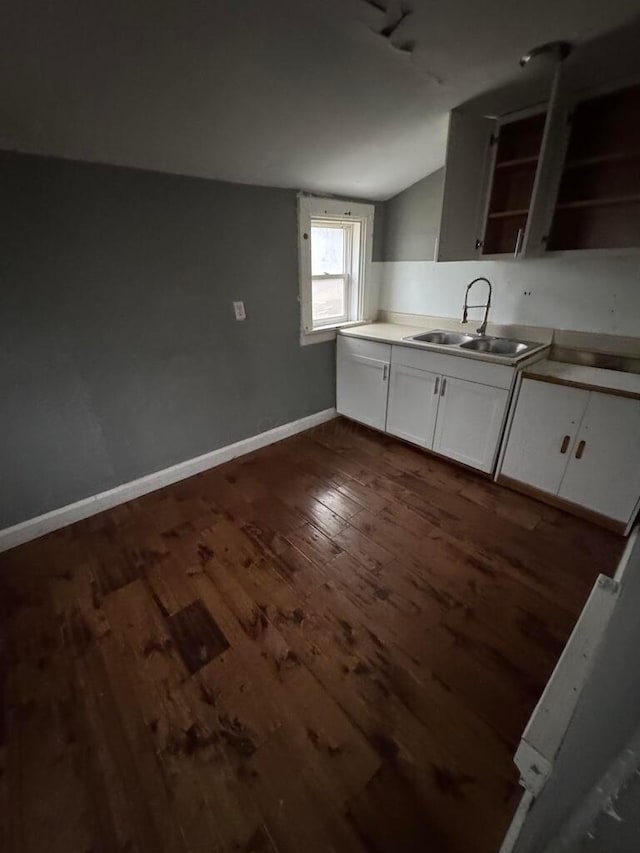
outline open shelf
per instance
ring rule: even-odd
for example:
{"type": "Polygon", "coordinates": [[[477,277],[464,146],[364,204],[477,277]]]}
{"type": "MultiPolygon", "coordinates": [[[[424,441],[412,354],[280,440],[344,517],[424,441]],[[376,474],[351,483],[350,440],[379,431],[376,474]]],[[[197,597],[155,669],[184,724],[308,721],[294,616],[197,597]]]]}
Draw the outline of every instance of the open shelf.
{"type": "Polygon", "coordinates": [[[501,167],[505,164],[509,164],[519,161],[529,162],[538,159],[547,113],[543,111],[532,116],[504,123],[500,127],[498,138],[498,148],[496,156],[496,167],[501,167]]]}
{"type": "Polygon", "coordinates": [[[495,170],[511,169],[526,166],[535,166],[538,162],[539,158],[536,154],[535,156],[530,156],[517,158],[496,163],[495,170]]]}
{"type": "Polygon", "coordinates": [[[491,212],[487,215],[489,219],[499,219],[512,217],[525,216],[528,214],[528,208],[521,208],[523,209],[518,209],[498,211],[491,212]]]}
{"type": "Polygon", "coordinates": [[[503,254],[513,256],[522,239],[526,227],[528,211],[526,210],[518,214],[514,212],[512,215],[501,217],[493,217],[488,220],[485,232],[483,252],[486,255],[499,255],[503,254]]]}
{"type": "Polygon", "coordinates": [[[587,199],[560,203],[556,205],[556,210],[566,210],[576,208],[581,208],[599,206],[633,204],[640,203],[640,195],[634,196],[624,196],[603,198],[587,199]]]}
{"type": "Polygon", "coordinates": [[[513,254],[521,244],[527,221],[533,188],[538,165],[547,112],[543,111],[534,115],[502,124],[498,135],[493,177],[486,219],[482,251],[483,255],[513,254]]]}
{"type": "Polygon", "coordinates": [[[640,247],[640,202],[625,204],[601,205],[574,207],[556,210],[553,227],[548,247],[550,251],[597,249],[605,249],[609,250],[640,247]]]}
{"type": "Polygon", "coordinates": [[[640,248],[640,85],[633,86],[579,102],[573,116],[569,143],[548,244],[548,250],[640,248]]]}
{"type": "Polygon", "coordinates": [[[565,164],[565,170],[583,168],[628,161],[632,161],[640,159],[640,150],[634,151],[623,151],[591,157],[581,158],[583,159],[568,160],[565,164]]]}

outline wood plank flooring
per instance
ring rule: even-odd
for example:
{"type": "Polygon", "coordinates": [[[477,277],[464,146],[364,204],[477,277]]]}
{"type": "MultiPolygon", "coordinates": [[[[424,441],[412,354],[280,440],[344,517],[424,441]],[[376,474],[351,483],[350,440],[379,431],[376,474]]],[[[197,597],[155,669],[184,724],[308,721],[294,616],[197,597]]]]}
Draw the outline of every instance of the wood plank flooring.
{"type": "Polygon", "coordinates": [[[296,853],[399,853],[495,853],[520,795],[512,753],[598,572],[613,572],[624,540],[391,439],[339,419],[0,555],[0,849],[9,853],[84,853],[88,851],[296,853]]]}

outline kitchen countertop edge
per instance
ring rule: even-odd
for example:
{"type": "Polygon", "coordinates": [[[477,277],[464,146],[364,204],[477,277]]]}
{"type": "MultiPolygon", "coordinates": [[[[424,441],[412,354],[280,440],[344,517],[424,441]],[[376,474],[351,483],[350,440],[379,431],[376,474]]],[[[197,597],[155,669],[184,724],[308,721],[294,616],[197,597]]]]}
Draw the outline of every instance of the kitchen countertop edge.
{"type": "Polygon", "coordinates": [[[377,342],[404,346],[436,353],[443,354],[480,361],[490,364],[496,364],[515,368],[535,355],[539,355],[544,350],[549,348],[550,343],[540,343],[535,347],[520,355],[513,358],[493,354],[462,350],[458,347],[411,341],[404,339],[410,336],[430,331],[429,328],[390,323],[373,323],[339,330],[339,334],[348,337],[354,337],[377,342]]]}
{"type": "Polygon", "coordinates": [[[523,372],[523,377],[573,387],[637,399],[640,399],[640,374],[631,373],[568,363],[545,359],[525,368],[523,372]]]}

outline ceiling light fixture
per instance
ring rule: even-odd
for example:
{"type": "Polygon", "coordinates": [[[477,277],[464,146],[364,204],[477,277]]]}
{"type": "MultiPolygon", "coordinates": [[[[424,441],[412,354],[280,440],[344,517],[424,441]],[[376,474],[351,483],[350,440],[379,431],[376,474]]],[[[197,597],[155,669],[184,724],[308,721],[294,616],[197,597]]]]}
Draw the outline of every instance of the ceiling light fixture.
{"type": "Polygon", "coordinates": [[[563,41],[552,41],[536,47],[525,54],[521,57],[519,63],[521,67],[525,67],[530,61],[538,57],[543,56],[549,57],[560,63],[569,56],[572,50],[572,46],[569,42],[563,41]]]}

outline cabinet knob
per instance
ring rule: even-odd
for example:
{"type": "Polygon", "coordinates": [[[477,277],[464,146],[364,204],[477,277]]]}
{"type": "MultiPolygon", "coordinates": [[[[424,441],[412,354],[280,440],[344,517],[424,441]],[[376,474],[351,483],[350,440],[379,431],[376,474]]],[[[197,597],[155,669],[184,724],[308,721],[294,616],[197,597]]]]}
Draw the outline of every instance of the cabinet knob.
{"type": "Polygon", "coordinates": [[[581,459],[583,455],[586,446],[586,442],[585,440],[581,440],[578,445],[575,456],[576,459],[581,459]]]}
{"type": "Polygon", "coordinates": [[[560,452],[561,454],[565,454],[567,452],[569,445],[570,441],[570,437],[569,435],[565,435],[562,441],[560,452]]]}

